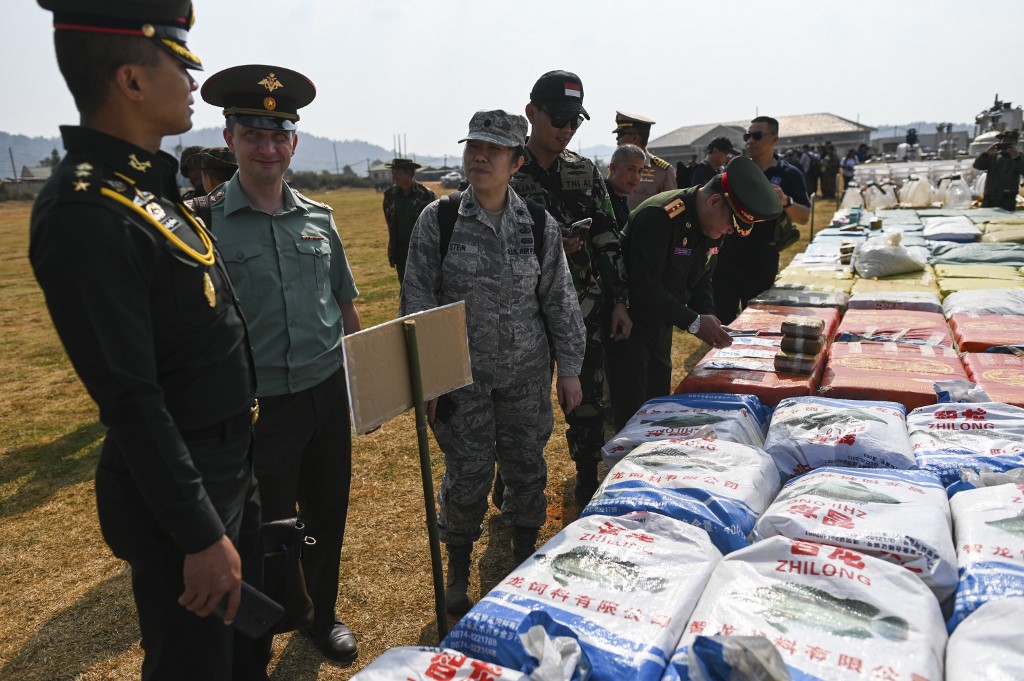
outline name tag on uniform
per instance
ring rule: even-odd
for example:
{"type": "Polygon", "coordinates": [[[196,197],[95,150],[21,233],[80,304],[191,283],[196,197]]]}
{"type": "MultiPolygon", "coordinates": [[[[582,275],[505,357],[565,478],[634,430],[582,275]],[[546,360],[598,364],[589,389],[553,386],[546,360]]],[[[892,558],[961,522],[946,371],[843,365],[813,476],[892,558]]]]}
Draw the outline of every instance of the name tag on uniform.
{"type": "Polygon", "coordinates": [[[474,244],[466,244],[451,242],[448,247],[448,252],[473,253],[478,253],[478,246],[474,244]]]}
{"type": "Polygon", "coordinates": [[[688,256],[692,254],[692,248],[674,248],[674,255],[683,255],[688,256]]]}

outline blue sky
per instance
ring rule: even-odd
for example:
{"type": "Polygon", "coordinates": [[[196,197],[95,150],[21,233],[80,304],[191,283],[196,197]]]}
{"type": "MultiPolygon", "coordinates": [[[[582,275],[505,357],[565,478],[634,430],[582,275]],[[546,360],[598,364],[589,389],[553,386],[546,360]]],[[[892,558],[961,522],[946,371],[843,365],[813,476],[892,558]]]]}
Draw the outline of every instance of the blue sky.
{"type": "MultiPolygon", "coordinates": [[[[656,119],[653,137],[680,126],[765,115],[786,115],[826,111],[871,125],[922,120],[968,122],[998,94],[1005,100],[1024,105],[1020,42],[1024,21],[1024,7],[1019,0],[991,0],[986,3],[881,1],[839,2],[795,0],[781,2],[652,0],[642,3],[583,0],[493,2],[489,0],[435,0],[429,3],[397,0],[198,0],[190,45],[207,67],[197,78],[240,63],[271,63],[304,72],[318,87],[318,97],[302,114],[300,129],[336,139],[362,139],[391,149],[394,133],[404,134],[411,152],[452,153],[475,109],[504,108],[521,113],[536,77],[550,69],[575,71],[584,80],[585,106],[593,118],[580,129],[572,147],[613,143],[614,111],[620,108],[656,119]]],[[[77,116],[52,56],[51,15],[29,0],[10,0],[7,11],[18,18],[0,23],[0,62],[6,65],[1,81],[7,97],[0,128],[10,133],[53,136],[59,124],[76,122],[77,116]]],[[[198,99],[194,126],[221,125],[220,112],[198,99]]]]}

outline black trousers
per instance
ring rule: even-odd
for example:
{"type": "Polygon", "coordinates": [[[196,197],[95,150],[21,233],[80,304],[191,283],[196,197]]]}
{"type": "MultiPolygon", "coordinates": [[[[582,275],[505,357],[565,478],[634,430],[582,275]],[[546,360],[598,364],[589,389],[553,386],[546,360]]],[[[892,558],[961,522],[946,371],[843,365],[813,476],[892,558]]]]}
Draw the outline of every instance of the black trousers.
{"type": "Polygon", "coordinates": [[[314,605],[314,626],[323,626],[335,622],[335,608],[339,587],[340,560],[349,500],[351,477],[351,433],[344,373],[340,370],[320,384],[297,393],[260,398],[260,417],[255,427],[254,468],[260,487],[264,522],[295,516],[298,505],[298,516],[306,522],[308,535],[316,539],[316,545],[306,547],[303,566],[307,587],[314,605]]]}
{"type": "MultiPolygon", "coordinates": [[[[141,676],[144,681],[178,681],[182,679],[209,681],[250,681],[267,679],[266,669],[270,654],[264,643],[237,634],[215,615],[200,618],[176,602],[184,590],[183,573],[184,555],[157,523],[128,473],[99,467],[96,478],[97,505],[102,533],[114,554],[131,565],[133,593],[138,613],[144,657],[141,676]]],[[[249,473],[251,484],[239,491],[240,513],[225,520],[228,536],[238,549],[242,563],[242,579],[258,589],[263,584],[263,553],[260,538],[260,516],[258,491],[249,473]]],[[[204,460],[226,453],[225,459],[252,461],[247,456],[251,442],[251,430],[245,427],[186,441],[195,459],[204,460]]],[[[115,440],[109,437],[103,447],[116,447],[115,440]]]]}
{"type": "Polygon", "coordinates": [[[758,249],[723,248],[719,255],[712,281],[716,314],[721,323],[726,325],[735,320],[740,310],[746,307],[749,301],[773,286],[779,267],[779,255],[772,244],[758,249]]]}
{"type": "Polygon", "coordinates": [[[648,325],[635,321],[629,339],[605,342],[606,372],[610,390],[615,429],[619,431],[644,403],[651,398],[669,394],[672,368],[671,353],[673,327],[668,325],[648,325]]]}

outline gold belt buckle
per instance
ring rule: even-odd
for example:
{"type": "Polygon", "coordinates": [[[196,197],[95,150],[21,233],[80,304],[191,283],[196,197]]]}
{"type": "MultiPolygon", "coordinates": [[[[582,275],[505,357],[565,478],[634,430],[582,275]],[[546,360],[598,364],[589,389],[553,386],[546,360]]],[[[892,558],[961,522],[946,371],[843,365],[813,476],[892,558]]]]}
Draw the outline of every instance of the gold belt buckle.
{"type": "Polygon", "coordinates": [[[255,425],[259,419],[260,409],[258,399],[254,398],[253,403],[250,409],[251,417],[251,425],[255,425]]]}

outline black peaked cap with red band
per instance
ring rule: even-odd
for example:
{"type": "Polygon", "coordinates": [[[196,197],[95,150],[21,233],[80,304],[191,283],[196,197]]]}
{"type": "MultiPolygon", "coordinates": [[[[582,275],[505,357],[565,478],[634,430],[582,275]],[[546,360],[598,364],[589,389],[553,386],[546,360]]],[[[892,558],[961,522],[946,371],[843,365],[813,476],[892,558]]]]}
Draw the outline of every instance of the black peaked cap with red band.
{"type": "Polygon", "coordinates": [[[161,49],[191,69],[202,70],[202,64],[198,57],[188,49],[186,42],[188,32],[194,22],[194,17],[191,0],[96,0],[90,3],[79,0],[38,0],[39,6],[54,13],[54,30],[59,31],[75,31],[102,34],[143,37],[151,40],[161,49]]]}
{"type": "Polygon", "coordinates": [[[754,223],[771,220],[779,216],[783,210],[782,204],[772,185],[764,173],[749,157],[739,156],[730,160],[722,174],[723,193],[737,221],[746,227],[737,226],[737,232],[742,236],[747,236],[754,223]]]}
{"type": "Polygon", "coordinates": [[[306,76],[287,68],[269,65],[249,64],[229,68],[211,75],[202,86],[200,93],[203,100],[210,104],[222,107],[225,118],[251,128],[274,130],[294,130],[299,119],[298,110],[312,102],[316,95],[316,87],[306,76]]]}

